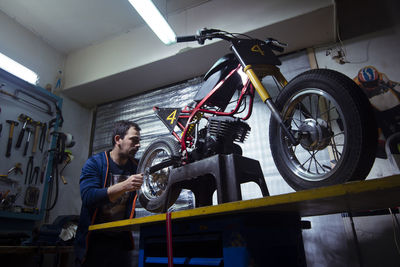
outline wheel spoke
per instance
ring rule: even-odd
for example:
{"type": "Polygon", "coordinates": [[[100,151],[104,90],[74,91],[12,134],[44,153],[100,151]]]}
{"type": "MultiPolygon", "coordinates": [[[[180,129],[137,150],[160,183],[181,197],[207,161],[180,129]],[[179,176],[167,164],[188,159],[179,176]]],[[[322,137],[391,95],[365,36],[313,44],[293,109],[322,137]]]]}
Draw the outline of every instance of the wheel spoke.
{"type": "Polygon", "coordinates": [[[320,109],[319,106],[319,102],[320,96],[318,95],[316,96],[315,107],[315,111],[316,113],[315,118],[316,122],[319,117],[319,113],[320,109]]]}
{"type": "MultiPolygon", "coordinates": [[[[318,150],[314,150],[316,151],[312,151],[312,153],[309,151],[308,151],[311,157],[311,159],[314,159],[316,165],[317,163],[323,171],[325,171],[324,167],[319,162],[316,158],[315,155],[319,152],[321,151],[318,150]]],[[[318,173],[318,169],[316,168],[317,173],[318,173]]]]}
{"type": "Polygon", "coordinates": [[[337,146],[338,145],[334,144],[332,145],[331,143],[331,146],[334,153],[334,157],[336,161],[340,161],[339,160],[341,157],[342,153],[338,151],[337,146]]]}
{"type": "Polygon", "coordinates": [[[340,135],[344,135],[345,134],[344,131],[340,131],[342,132],[337,133],[332,136],[333,138],[339,136],[340,135]]]}
{"type": "Polygon", "coordinates": [[[343,150],[345,146],[346,128],[346,121],[341,121],[344,119],[341,108],[337,103],[335,99],[326,92],[317,88],[309,88],[298,93],[298,95],[294,95],[291,101],[283,112],[285,124],[301,132],[305,133],[301,135],[300,144],[297,146],[292,145],[281,131],[282,140],[285,144],[283,152],[286,156],[287,165],[291,170],[294,173],[302,179],[309,181],[318,181],[326,179],[326,174],[334,170],[341,161],[343,150]]]}
{"type": "MultiPolygon", "coordinates": [[[[328,114],[329,115],[331,110],[336,109],[335,107],[331,107],[333,108],[329,108],[325,111],[320,114],[320,116],[325,116],[323,115],[328,114]]],[[[330,104],[330,101],[329,102],[330,104]]]]}
{"type": "MultiPolygon", "coordinates": [[[[328,129],[332,129],[332,124],[335,119],[332,119],[332,111],[334,111],[338,114],[336,107],[332,105],[332,102],[322,96],[309,94],[308,97],[296,103],[296,108],[292,112],[292,116],[288,118],[291,120],[293,125],[299,129],[301,124],[307,119],[314,119],[317,126],[322,124],[319,120],[325,121],[328,129]],[[319,105],[324,105],[322,101],[326,101],[325,107],[319,105]]],[[[320,175],[332,170],[332,167],[320,163],[317,155],[320,150],[316,150],[310,151],[305,149],[309,155],[300,165],[307,173],[312,173],[320,175]]],[[[329,145],[332,147],[332,152],[335,163],[340,159],[342,153],[338,150],[337,146],[343,147],[343,144],[337,145],[335,138],[339,135],[344,135],[344,131],[331,135],[331,141],[329,145]]],[[[288,148],[292,147],[292,153],[297,159],[297,146],[288,146],[288,148]]]]}
{"type": "Polygon", "coordinates": [[[312,109],[312,105],[311,96],[310,94],[308,98],[309,104],[310,110],[309,108],[310,112],[311,118],[313,118],[312,113],[313,115],[312,109]]]}
{"type": "MultiPolygon", "coordinates": [[[[144,193],[147,197],[152,198],[159,197],[164,191],[167,185],[169,172],[168,168],[164,168],[150,175],[145,181],[145,186],[144,193]]],[[[153,166],[161,162],[165,159],[169,157],[169,152],[163,149],[158,150],[154,150],[152,154],[150,154],[147,160],[146,167],[153,166]]]]}

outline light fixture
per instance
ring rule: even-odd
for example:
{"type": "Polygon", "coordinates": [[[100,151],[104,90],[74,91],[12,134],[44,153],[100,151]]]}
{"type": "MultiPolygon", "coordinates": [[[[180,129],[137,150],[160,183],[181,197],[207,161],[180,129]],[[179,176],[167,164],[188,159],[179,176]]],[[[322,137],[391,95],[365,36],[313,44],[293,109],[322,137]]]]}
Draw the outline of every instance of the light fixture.
{"type": "Polygon", "coordinates": [[[162,42],[168,45],[176,42],[176,36],[174,32],[151,0],[129,0],[130,3],[136,10],[145,21],[152,30],[159,38],[162,42]]]}
{"type": "Polygon", "coordinates": [[[38,81],[38,75],[34,72],[26,67],[17,62],[1,53],[0,54],[0,68],[1,68],[10,73],[32,84],[36,85],[38,81]]]}

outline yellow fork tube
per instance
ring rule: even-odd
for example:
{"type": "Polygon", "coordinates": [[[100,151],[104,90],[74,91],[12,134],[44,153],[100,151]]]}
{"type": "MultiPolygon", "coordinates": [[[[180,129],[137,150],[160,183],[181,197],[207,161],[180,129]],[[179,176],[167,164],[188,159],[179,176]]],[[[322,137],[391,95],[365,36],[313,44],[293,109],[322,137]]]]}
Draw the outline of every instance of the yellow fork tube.
{"type": "Polygon", "coordinates": [[[244,69],[245,74],[246,73],[250,80],[253,85],[260,96],[263,102],[271,98],[269,94],[264,87],[252,68],[252,66],[251,65],[247,65],[244,69]]]}

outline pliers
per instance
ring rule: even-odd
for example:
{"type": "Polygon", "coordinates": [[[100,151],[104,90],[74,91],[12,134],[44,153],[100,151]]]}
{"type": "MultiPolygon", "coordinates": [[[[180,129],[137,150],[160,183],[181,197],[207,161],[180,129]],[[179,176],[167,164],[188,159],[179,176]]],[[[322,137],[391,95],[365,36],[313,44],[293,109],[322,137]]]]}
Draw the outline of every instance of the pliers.
{"type": "Polygon", "coordinates": [[[37,184],[39,175],[40,167],[38,166],[37,165],[34,169],[33,173],[31,177],[30,182],[32,182],[35,177],[35,184],[37,184]]]}
{"type": "Polygon", "coordinates": [[[31,180],[33,168],[33,156],[30,156],[28,162],[26,169],[25,177],[25,181],[24,184],[27,184],[28,180],[28,176],[29,178],[29,185],[31,182],[31,180]]]}

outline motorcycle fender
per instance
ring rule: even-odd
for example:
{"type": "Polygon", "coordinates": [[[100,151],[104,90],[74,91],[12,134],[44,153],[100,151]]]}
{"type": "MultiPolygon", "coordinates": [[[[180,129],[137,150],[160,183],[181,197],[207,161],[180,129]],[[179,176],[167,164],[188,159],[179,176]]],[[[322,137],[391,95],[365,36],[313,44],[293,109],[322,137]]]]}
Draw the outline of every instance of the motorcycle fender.
{"type": "Polygon", "coordinates": [[[181,113],[181,109],[179,108],[158,108],[154,110],[157,116],[165,125],[169,130],[171,132],[173,131],[177,123],[179,117],[181,113]]]}

